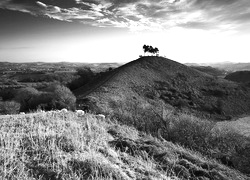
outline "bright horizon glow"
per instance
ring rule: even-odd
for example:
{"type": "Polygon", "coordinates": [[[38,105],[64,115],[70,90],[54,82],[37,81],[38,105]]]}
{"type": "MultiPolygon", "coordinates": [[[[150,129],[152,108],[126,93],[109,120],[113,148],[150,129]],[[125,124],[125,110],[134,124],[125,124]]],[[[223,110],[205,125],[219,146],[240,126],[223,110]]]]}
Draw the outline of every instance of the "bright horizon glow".
{"type": "MultiPolygon", "coordinates": [[[[99,36],[96,38],[75,37],[55,40],[41,43],[36,47],[15,49],[16,54],[13,54],[13,49],[6,49],[1,51],[0,56],[2,61],[4,60],[16,62],[16,61],[29,62],[33,61],[56,62],[66,61],[67,62],[91,62],[95,63],[108,62],[112,62],[125,63],[137,59],[143,52],[142,48],[143,44],[148,44],[159,48],[160,52],[160,56],[164,56],[170,59],[183,63],[212,63],[229,61],[230,62],[249,62],[249,56],[247,42],[249,42],[250,38],[244,36],[240,37],[236,37],[233,35],[223,35],[220,33],[208,32],[200,30],[173,29],[166,32],[148,33],[135,33],[131,32],[122,36],[118,35],[103,36],[99,36]]],[[[27,46],[31,46],[28,43],[27,46]]]]}
{"type": "Polygon", "coordinates": [[[161,56],[183,63],[208,63],[231,62],[250,62],[250,57],[248,51],[248,43],[250,39],[250,12],[249,8],[250,4],[250,0],[229,0],[231,1],[205,0],[200,1],[194,0],[159,0],[155,1],[143,0],[137,0],[133,1],[129,0],[120,1],[116,0],[106,0],[102,1],[98,0],[89,1],[81,0],[71,0],[67,1],[55,0],[51,1],[45,0],[36,1],[36,0],[23,1],[13,0],[2,0],[0,4],[0,61],[21,62],[61,62],[106,63],[110,62],[125,63],[139,58],[139,55],[144,55],[142,47],[144,44],[151,45],[158,48],[161,56]]]}

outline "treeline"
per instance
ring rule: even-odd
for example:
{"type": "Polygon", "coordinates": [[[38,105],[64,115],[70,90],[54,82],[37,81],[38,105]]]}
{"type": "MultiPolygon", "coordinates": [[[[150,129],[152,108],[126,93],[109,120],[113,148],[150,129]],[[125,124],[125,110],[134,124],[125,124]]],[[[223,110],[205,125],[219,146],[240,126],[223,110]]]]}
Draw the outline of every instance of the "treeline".
{"type": "Polygon", "coordinates": [[[102,76],[113,71],[113,68],[110,67],[110,68],[103,70],[105,71],[97,72],[93,72],[90,68],[84,67],[85,68],[81,68],[77,69],[76,75],[77,75],[75,79],[71,82],[67,84],[67,86],[69,89],[73,91],[93,81],[101,76],[102,76]]]}
{"type": "Polygon", "coordinates": [[[33,83],[42,82],[52,82],[57,81],[63,84],[65,84],[69,83],[75,79],[75,75],[72,73],[50,73],[48,74],[33,74],[20,76],[19,82],[29,82],[33,83]]]}
{"type": "Polygon", "coordinates": [[[40,91],[34,88],[30,87],[23,88],[16,90],[16,92],[14,95],[13,99],[1,102],[0,105],[0,110],[1,114],[15,114],[21,112],[26,112],[39,109],[48,110],[65,108],[73,110],[75,109],[75,105],[76,99],[72,92],[66,87],[62,85],[58,84],[57,84],[50,86],[40,91]]]}
{"type": "Polygon", "coordinates": [[[24,87],[15,89],[13,88],[8,88],[0,89],[0,114],[15,114],[21,112],[26,112],[33,111],[38,109],[47,110],[67,108],[68,109],[74,110],[76,106],[76,98],[72,92],[77,89],[85,85],[106,73],[112,72],[112,67],[102,72],[94,73],[90,68],[84,67],[82,68],[78,68],[74,76],[69,76],[61,74],[62,77],[54,79],[48,79],[44,81],[42,86],[37,83],[37,87],[24,87]],[[48,82],[48,80],[53,80],[52,82],[48,82]]]}

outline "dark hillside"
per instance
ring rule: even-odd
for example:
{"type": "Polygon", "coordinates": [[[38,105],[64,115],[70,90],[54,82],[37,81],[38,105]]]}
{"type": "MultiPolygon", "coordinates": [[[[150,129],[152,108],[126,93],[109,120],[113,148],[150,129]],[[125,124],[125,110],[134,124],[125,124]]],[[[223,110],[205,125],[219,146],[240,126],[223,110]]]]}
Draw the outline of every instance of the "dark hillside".
{"type": "Polygon", "coordinates": [[[216,77],[224,77],[226,75],[227,71],[220,69],[209,66],[190,66],[190,67],[200,71],[216,77]]]}
{"type": "Polygon", "coordinates": [[[250,83],[250,71],[236,71],[238,72],[231,73],[226,76],[225,79],[236,82],[241,83],[250,83]]]}
{"type": "Polygon", "coordinates": [[[160,57],[151,57],[140,58],[105,74],[87,85],[76,90],[75,93],[81,105],[88,101],[87,105],[92,110],[114,115],[118,108],[123,114],[130,114],[135,111],[139,114],[150,111],[156,116],[162,115],[162,109],[168,109],[191,113],[197,116],[220,120],[228,120],[234,117],[244,114],[249,114],[250,110],[250,90],[239,85],[233,82],[211,76],[184,65],[168,59],[160,57]]]}

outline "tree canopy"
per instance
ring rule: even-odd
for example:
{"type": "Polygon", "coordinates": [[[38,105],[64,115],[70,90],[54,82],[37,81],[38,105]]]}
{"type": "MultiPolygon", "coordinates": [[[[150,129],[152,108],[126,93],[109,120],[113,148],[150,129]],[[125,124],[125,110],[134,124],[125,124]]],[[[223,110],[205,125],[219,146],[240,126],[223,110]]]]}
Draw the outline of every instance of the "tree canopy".
{"type": "Polygon", "coordinates": [[[155,48],[150,45],[143,45],[144,54],[144,56],[146,52],[147,54],[147,52],[152,54],[155,55],[159,55],[159,50],[156,46],[155,48]]]}

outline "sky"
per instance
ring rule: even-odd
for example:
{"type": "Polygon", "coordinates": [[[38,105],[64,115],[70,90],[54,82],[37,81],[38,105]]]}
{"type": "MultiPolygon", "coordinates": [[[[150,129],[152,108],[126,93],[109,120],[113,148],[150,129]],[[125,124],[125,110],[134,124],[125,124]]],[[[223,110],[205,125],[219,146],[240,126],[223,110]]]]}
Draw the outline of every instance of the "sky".
{"type": "Polygon", "coordinates": [[[144,55],[142,47],[144,44],[159,48],[160,55],[182,63],[205,63],[228,62],[250,62],[250,57],[248,48],[250,40],[250,0],[38,0],[0,0],[0,61],[21,62],[32,62],[36,61],[53,62],[59,62],[63,61],[74,62],[97,63],[112,62],[125,63],[139,58],[139,55],[144,55]]]}

